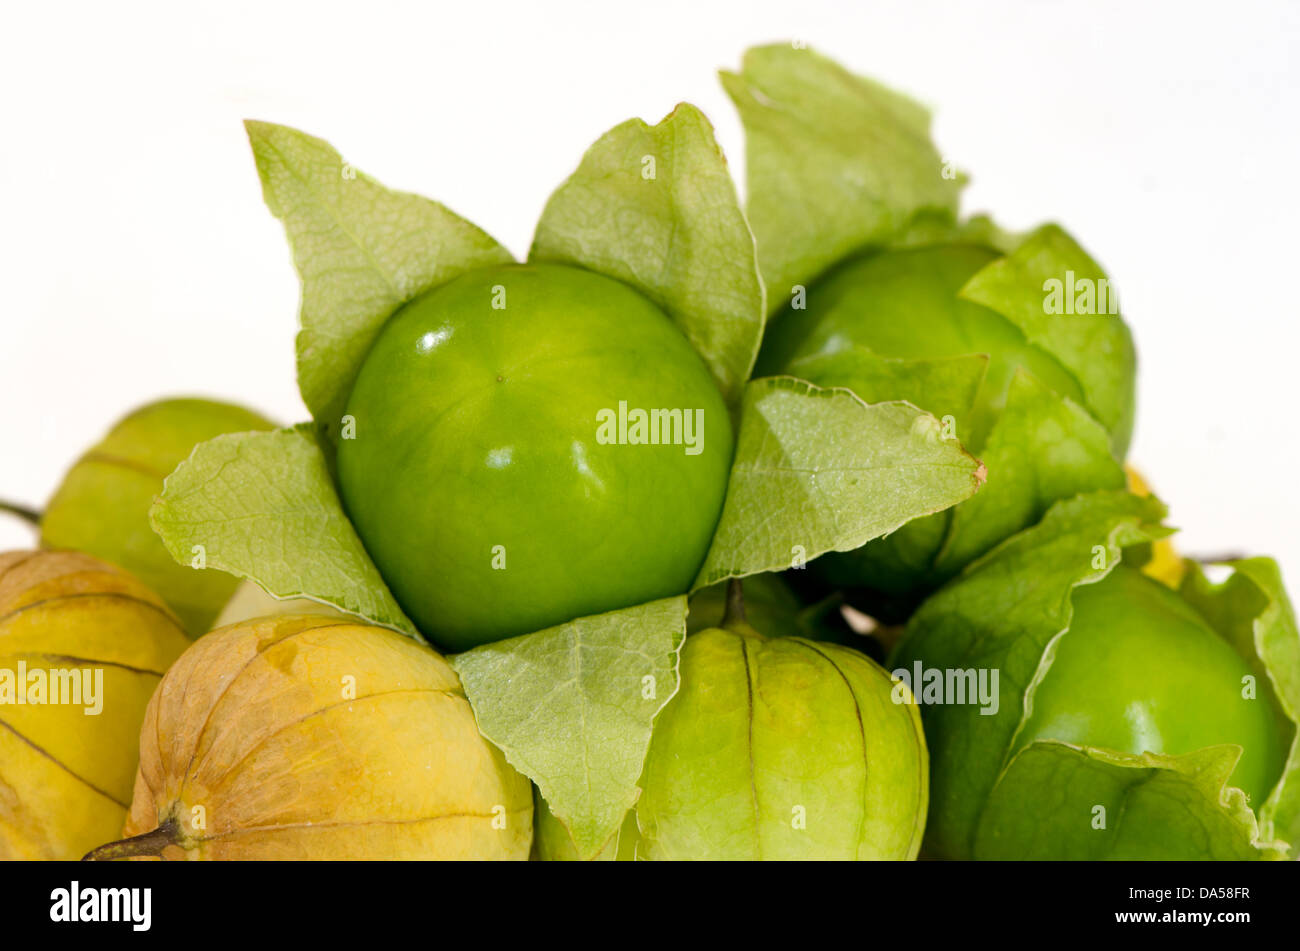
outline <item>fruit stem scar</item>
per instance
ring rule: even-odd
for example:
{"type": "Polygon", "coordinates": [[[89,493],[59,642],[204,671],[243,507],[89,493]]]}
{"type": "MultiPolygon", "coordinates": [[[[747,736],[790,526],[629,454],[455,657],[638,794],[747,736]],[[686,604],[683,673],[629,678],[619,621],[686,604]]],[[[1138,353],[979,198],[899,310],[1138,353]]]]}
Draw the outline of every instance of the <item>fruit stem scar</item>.
{"type": "Polygon", "coordinates": [[[175,817],[171,817],[154,830],[146,833],[103,845],[93,850],[83,857],[82,861],[108,861],[139,856],[160,856],[163,850],[169,845],[177,844],[179,830],[175,817]]]}

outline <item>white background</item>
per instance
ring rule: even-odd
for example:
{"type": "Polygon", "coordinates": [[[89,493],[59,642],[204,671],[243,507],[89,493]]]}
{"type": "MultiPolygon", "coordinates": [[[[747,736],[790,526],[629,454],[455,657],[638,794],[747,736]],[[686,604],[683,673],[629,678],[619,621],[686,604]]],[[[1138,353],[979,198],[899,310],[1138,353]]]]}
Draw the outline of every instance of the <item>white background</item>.
{"type": "MultiPolygon", "coordinates": [[[[523,255],[544,200],[601,132],[633,114],[655,122],[683,98],[704,108],[738,174],[743,172],[740,126],[714,75],[718,67],[736,67],[747,45],[795,37],[934,106],[941,151],[974,175],[965,207],[990,210],[1011,229],[1054,218],[1067,226],[1110,271],[1137,339],[1141,363],[1138,427],[1132,456],[1164,497],[1192,553],[1274,553],[1293,584],[1299,582],[1296,290],[1300,242],[1300,4],[816,2],[557,2],[353,3],[7,4],[0,29],[0,343],[0,497],[40,506],[74,458],[133,406],[167,394],[203,394],[240,400],[288,423],[307,417],[294,382],[293,347],[298,287],[280,227],[266,212],[240,120],[248,116],[290,124],[330,139],[352,163],[390,185],[441,199],[523,255]]],[[[25,527],[0,515],[0,550],[31,544],[25,527]]]]}

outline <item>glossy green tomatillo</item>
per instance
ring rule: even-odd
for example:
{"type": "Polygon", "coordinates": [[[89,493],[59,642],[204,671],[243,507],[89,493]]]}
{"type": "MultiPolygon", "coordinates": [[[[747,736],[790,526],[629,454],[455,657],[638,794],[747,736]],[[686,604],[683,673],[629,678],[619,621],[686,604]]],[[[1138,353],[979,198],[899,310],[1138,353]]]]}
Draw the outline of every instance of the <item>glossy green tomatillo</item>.
{"type": "Polygon", "coordinates": [[[734,442],[728,411],[707,367],[681,331],[648,299],[616,280],[568,266],[529,264],[474,270],[410,302],[389,320],[366,358],[348,402],[337,459],[341,494],[351,520],[401,606],[428,636],[450,650],[462,649],[688,590],[707,551],[724,499],[734,442]]]}
{"type": "MultiPolygon", "coordinates": [[[[806,357],[828,357],[860,346],[885,359],[928,360],[983,355],[987,364],[970,405],[937,405],[930,411],[953,415],[963,444],[976,454],[982,449],[994,422],[1004,407],[1015,370],[1023,368],[1057,392],[1082,403],[1078,382],[1049,354],[1029,343],[1020,329],[995,311],[958,296],[973,274],[1002,256],[998,252],[976,244],[950,244],[869,254],[847,260],[809,290],[806,311],[788,310],[775,321],[764,343],[758,371],[763,374],[784,372],[806,357]]],[[[852,385],[858,381],[848,365],[826,362],[814,371],[818,385],[852,385]]]]}
{"type": "Polygon", "coordinates": [[[986,465],[988,479],[976,496],[852,550],[823,555],[795,583],[816,599],[828,589],[843,591],[849,603],[891,626],[905,622],[926,597],[1007,538],[1039,521],[1054,503],[1083,493],[1124,487],[1122,466],[1134,421],[1136,353],[1112,282],[1091,255],[1059,225],[1048,223],[1021,234],[1004,231],[985,215],[962,216],[960,199],[967,177],[933,144],[929,110],[904,94],[851,72],[810,50],[775,44],[747,50],[740,71],[721,76],[745,126],[749,217],[770,302],[757,375],[789,374],[821,386],[849,389],[867,403],[908,401],[944,421],[944,438],[954,439],[986,465]]]}
{"type": "Polygon", "coordinates": [[[1177,755],[1220,744],[1238,745],[1243,750],[1229,781],[1246,792],[1252,805],[1260,806],[1281,774],[1285,756],[1280,728],[1267,698],[1262,695],[1247,664],[1177,593],[1137,570],[1120,565],[1099,583],[1077,587],[1073,595],[1074,615],[1068,633],[1057,642],[1051,667],[1033,694],[1032,713],[1018,734],[1016,750],[1040,738],[1137,754],[1147,752],[1177,755]]]}
{"type": "MultiPolygon", "coordinates": [[[[1114,442],[1126,443],[1127,435],[1111,435],[1087,413],[1085,393],[1077,377],[1047,348],[1030,340],[1023,329],[1001,312],[962,295],[965,287],[981,272],[1006,260],[1002,253],[977,242],[954,242],[912,248],[872,251],[847,259],[807,289],[804,309],[792,304],[774,317],[759,357],[759,374],[788,373],[822,386],[849,388],[868,403],[906,399],[945,421],[948,434],[988,464],[989,482],[983,498],[908,524],[892,535],[850,552],[828,554],[814,563],[811,573],[833,588],[844,589],[855,605],[890,623],[904,620],[922,598],[1005,537],[1035,521],[1052,501],[1094,488],[1116,488],[1123,484],[1123,472],[1113,454],[1114,442]]],[[[1058,317],[1060,320],[1118,321],[1117,316],[1058,317]]]]}
{"type": "Polygon", "coordinates": [[[1130,555],[1168,534],[1159,524],[1165,509],[1153,499],[1107,490],[1056,503],[1039,524],[1016,534],[927,599],[910,620],[889,664],[894,675],[910,685],[919,701],[931,758],[932,795],[924,852],[938,859],[1248,859],[1276,857],[1293,850],[1300,828],[1295,821],[1293,683],[1295,621],[1275,564],[1265,558],[1238,560],[1225,580],[1212,582],[1191,562],[1177,591],[1145,575],[1130,555]]]}

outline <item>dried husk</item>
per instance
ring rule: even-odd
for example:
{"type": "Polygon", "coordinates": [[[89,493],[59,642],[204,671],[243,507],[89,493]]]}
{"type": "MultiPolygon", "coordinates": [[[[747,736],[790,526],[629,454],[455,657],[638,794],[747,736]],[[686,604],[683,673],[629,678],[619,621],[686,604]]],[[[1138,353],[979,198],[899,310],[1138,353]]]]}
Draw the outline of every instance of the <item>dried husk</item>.
{"type": "MultiPolygon", "coordinates": [[[[123,834],[134,837],[162,828],[163,834],[142,843],[141,850],[168,858],[209,859],[527,859],[532,837],[531,787],[480,734],[455,673],[438,654],[390,630],[327,617],[302,615],[265,618],[216,630],[195,643],[173,667],[150,702],[141,733],[141,756],[134,801],[123,834]]],[[[133,853],[130,844],[101,853],[100,858],[133,853]]]]}
{"type": "Polygon", "coordinates": [[[56,551],[0,553],[0,671],[9,670],[16,679],[20,661],[29,670],[102,671],[102,710],[87,716],[85,704],[0,703],[0,859],[77,859],[93,846],[118,834],[129,804],[136,767],[139,729],[150,697],[170,663],[190,644],[177,619],[154,593],[124,571],[83,553],[56,551]]]}

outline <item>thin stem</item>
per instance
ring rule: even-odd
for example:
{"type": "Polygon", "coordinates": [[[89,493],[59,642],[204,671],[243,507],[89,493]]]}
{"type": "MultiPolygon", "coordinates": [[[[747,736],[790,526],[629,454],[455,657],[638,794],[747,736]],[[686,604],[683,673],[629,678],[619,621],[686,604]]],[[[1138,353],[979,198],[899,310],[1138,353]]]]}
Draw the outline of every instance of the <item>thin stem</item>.
{"type": "Polygon", "coordinates": [[[725,612],[722,621],[722,627],[731,628],[737,623],[746,623],[746,615],[741,581],[736,578],[731,578],[728,583],[725,612]]]}
{"type": "Polygon", "coordinates": [[[0,500],[0,512],[7,512],[30,523],[35,527],[39,527],[40,521],[43,514],[39,511],[17,503],[0,500]]]}
{"type": "Polygon", "coordinates": [[[1200,564],[1213,564],[1226,563],[1243,560],[1248,556],[1244,553],[1240,552],[1228,552],[1214,555],[1202,555],[1200,554],[1187,556],[1192,560],[1200,564]]]}
{"type": "Polygon", "coordinates": [[[83,857],[82,861],[106,861],[143,856],[159,856],[167,846],[176,843],[178,830],[175,818],[170,818],[153,831],[107,844],[93,850],[83,857]]]}

